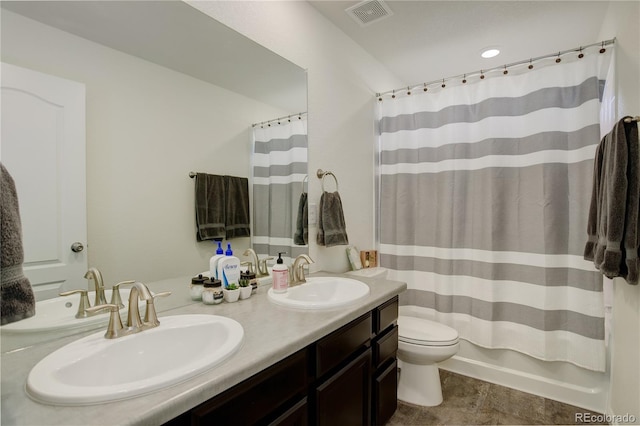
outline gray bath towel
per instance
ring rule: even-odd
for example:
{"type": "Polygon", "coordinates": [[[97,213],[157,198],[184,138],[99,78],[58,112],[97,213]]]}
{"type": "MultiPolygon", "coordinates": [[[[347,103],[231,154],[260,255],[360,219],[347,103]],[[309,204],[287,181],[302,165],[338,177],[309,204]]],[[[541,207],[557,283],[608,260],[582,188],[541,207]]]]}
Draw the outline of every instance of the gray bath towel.
{"type": "Polygon", "coordinates": [[[250,228],[249,198],[248,179],[243,177],[225,176],[225,233],[226,239],[241,237],[247,237],[251,235],[250,228]]]}
{"type": "Polygon", "coordinates": [[[296,226],[296,230],[294,236],[294,245],[304,245],[308,244],[308,195],[306,192],[302,192],[300,197],[297,214],[296,226]]]}
{"type": "Polygon", "coordinates": [[[596,268],[609,278],[623,277],[631,284],[637,284],[639,267],[638,252],[640,233],[639,227],[640,199],[640,164],[638,146],[638,132],[636,123],[625,124],[623,118],[614,127],[611,132],[604,137],[598,146],[594,163],[594,169],[592,198],[588,218],[588,240],[585,247],[584,258],[593,261],[596,268]]]}
{"type": "Polygon", "coordinates": [[[2,325],[18,321],[35,315],[35,299],[30,282],[24,275],[22,267],[24,256],[22,241],[22,232],[17,193],[14,181],[4,166],[0,163],[1,198],[0,205],[1,248],[0,277],[1,323],[2,325]]]}
{"type": "Polygon", "coordinates": [[[226,237],[225,224],[226,216],[225,212],[226,208],[225,201],[225,180],[224,176],[213,175],[202,173],[196,173],[195,192],[196,232],[197,241],[212,240],[222,240],[226,237]]]}
{"type": "Polygon", "coordinates": [[[324,246],[329,247],[339,245],[348,245],[348,240],[341,199],[338,192],[329,193],[325,191],[322,195],[320,200],[319,209],[317,243],[324,246]]]}

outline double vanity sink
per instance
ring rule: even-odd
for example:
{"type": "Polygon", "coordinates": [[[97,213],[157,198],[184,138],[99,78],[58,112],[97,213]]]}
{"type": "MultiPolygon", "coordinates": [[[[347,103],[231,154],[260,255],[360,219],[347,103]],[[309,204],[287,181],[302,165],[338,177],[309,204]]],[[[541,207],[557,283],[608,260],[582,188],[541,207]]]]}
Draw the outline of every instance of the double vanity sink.
{"type": "MultiPolygon", "coordinates": [[[[82,321],[101,321],[106,325],[85,337],[63,339],[64,345],[54,342],[33,346],[26,362],[21,362],[19,353],[3,354],[2,373],[9,383],[17,383],[8,390],[3,380],[3,423],[10,424],[4,413],[7,409],[20,414],[15,423],[67,424],[64,406],[76,406],[101,423],[134,423],[141,422],[162,423],[202,402],[204,396],[216,395],[338,328],[400,292],[406,287],[403,283],[371,280],[368,285],[361,281],[339,276],[315,276],[281,294],[275,294],[266,286],[261,286],[256,296],[235,304],[207,305],[189,301],[187,279],[164,280],[150,289],[159,291],[172,290],[174,298],[183,299],[186,305],[164,312],[157,327],[114,339],[104,338],[108,315],[69,320],[68,298],[51,302],[51,306],[37,311],[46,324],[35,324],[32,329],[78,327],[82,321]],[[136,402],[136,417],[127,413],[132,401],[136,402]],[[121,407],[114,411],[113,404],[121,407]]],[[[164,300],[156,302],[161,310],[164,300]]]]}

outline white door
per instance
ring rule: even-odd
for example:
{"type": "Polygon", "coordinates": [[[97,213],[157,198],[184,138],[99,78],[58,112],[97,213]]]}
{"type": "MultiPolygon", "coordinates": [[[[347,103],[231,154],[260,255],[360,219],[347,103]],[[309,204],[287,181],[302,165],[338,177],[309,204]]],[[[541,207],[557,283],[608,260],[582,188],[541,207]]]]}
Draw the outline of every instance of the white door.
{"type": "Polygon", "coordinates": [[[1,64],[1,134],[0,159],[15,181],[19,200],[25,259],[24,270],[32,285],[37,301],[57,296],[59,291],[88,287],[83,277],[87,269],[85,154],[85,85],[5,63],[1,64]]]}

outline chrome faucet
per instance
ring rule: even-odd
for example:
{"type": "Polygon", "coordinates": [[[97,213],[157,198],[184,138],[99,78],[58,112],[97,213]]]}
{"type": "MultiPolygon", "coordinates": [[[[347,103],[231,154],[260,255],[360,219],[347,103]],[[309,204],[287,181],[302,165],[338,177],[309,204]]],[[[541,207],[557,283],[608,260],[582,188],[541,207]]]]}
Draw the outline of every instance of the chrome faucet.
{"type": "MultiPolygon", "coordinates": [[[[105,305],[106,301],[104,285],[101,273],[98,269],[92,267],[85,273],[84,278],[86,279],[93,280],[95,288],[95,299],[94,306],[105,305]]],[[[77,318],[86,318],[97,314],[98,312],[88,310],[91,306],[88,296],[88,290],[77,289],[59,293],[60,296],[67,296],[80,293],[80,299],[77,312],[75,316],[77,318]]]]}
{"type": "MultiPolygon", "coordinates": [[[[153,294],[144,283],[135,281],[130,291],[127,321],[126,326],[122,322],[119,312],[119,305],[110,303],[85,309],[91,313],[106,310],[110,311],[110,320],[104,337],[112,339],[140,332],[144,330],[156,327],[160,325],[156,312],[154,302],[156,297],[170,296],[171,292],[165,292],[153,294]],[[144,319],[141,318],[138,304],[139,300],[146,300],[146,310],[144,319]]],[[[126,282],[121,284],[130,284],[130,282],[126,282]]]]}
{"type": "Polygon", "coordinates": [[[307,254],[302,254],[297,256],[293,263],[291,271],[291,275],[290,286],[294,286],[300,284],[305,283],[306,281],[304,273],[304,265],[307,264],[307,265],[315,263],[307,254]]]}
{"type": "Polygon", "coordinates": [[[249,270],[256,273],[257,274],[258,263],[259,261],[258,257],[256,253],[253,249],[249,248],[244,251],[243,256],[248,256],[252,259],[249,263],[248,261],[249,266],[249,270]]]}
{"type": "Polygon", "coordinates": [[[103,280],[102,276],[100,272],[97,268],[92,267],[85,273],[84,278],[89,280],[93,280],[95,288],[95,299],[94,306],[102,305],[107,304],[104,288],[103,280]]]}
{"type": "Polygon", "coordinates": [[[262,277],[270,275],[268,269],[266,262],[273,259],[273,257],[268,257],[263,259],[259,259],[256,253],[253,249],[249,248],[244,251],[243,255],[251,257],[252,261],[250,263],[250,270],[255,272],[257,277],[262,277]],[[256,265],[254,270],[253,265],[256,265]]]}

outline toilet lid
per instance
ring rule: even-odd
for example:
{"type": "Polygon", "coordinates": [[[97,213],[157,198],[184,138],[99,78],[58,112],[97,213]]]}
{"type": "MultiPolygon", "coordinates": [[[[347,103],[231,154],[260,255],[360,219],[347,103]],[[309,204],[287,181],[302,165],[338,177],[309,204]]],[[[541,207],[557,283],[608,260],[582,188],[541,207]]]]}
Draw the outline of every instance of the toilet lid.
{"type": "Polygon", "coordinates": [[[443,346],[452,345],[458,342],[458,334],[456,330],[447,326],[436,322],[421,318],[400,315],[398,319],[399,333],[399,340],[407,343],[411,343],[419,345],[432,346],[443,346]]]}

